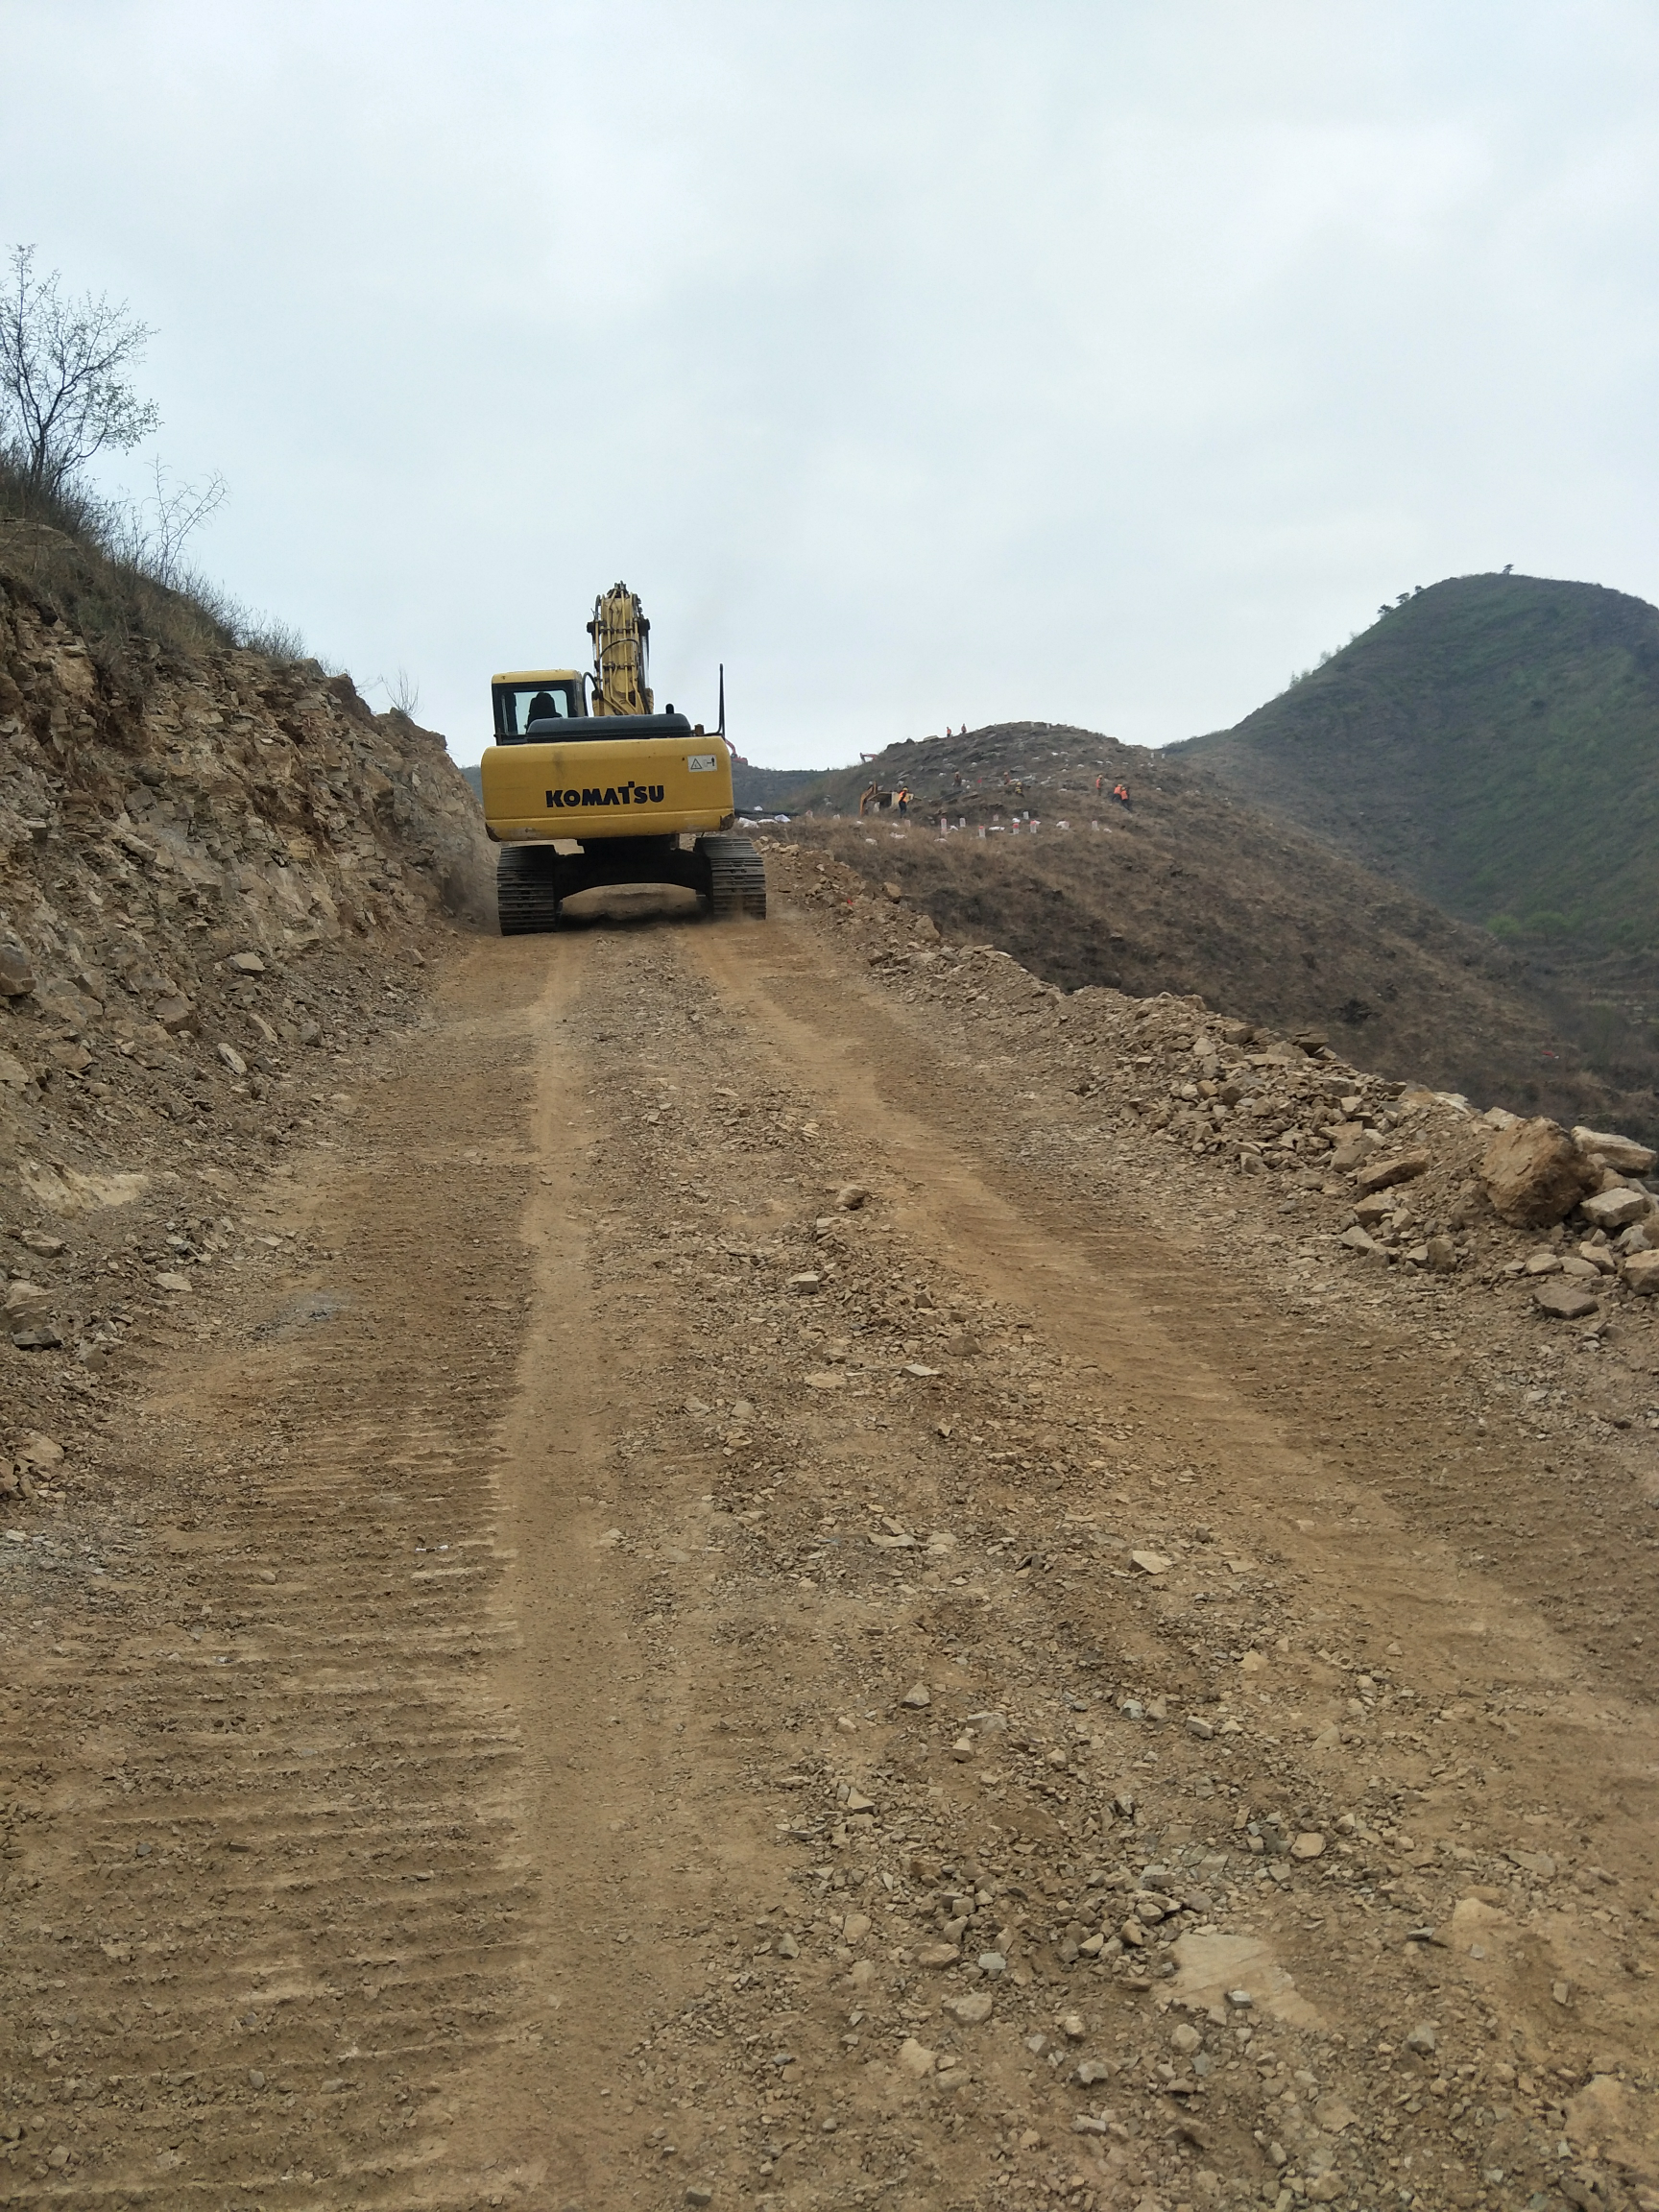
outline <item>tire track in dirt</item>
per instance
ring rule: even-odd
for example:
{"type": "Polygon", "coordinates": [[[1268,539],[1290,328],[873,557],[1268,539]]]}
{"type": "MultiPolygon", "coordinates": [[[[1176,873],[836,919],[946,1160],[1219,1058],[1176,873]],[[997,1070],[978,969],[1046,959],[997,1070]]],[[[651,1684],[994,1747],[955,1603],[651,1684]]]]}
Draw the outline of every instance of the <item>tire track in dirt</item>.
{"type": "Polygon", "coordinates": [[[401,1082],[381,1090],[361,1123],[351,1177],[323,1162],[301,1206],[325,1218],[345,1258],[335,1279],[243,1319],[248,1339],[229,1355],[202,1350],[172,1364],[132,1431],[124,1486],[135,1552],[159,1555],[168,1592],[129,1584],[125,1623],[58,1622],[63,1657],[27,1684],[34,1762],[48,1785],[7,1885],[9,1981],[30,2000],[14,2013],[7,2096],[22,2128],[9,2199],[215,2205],[252,2187],[263,2204],[476,2202],[472,2182],[425,2188],[444,2140],[443,2090],[466,2051],[495,2046],[523,1911],[522,1878],[503,1827],[503,1775],[519,1758],[519,1727],[490,1689],[495,1466],[488,1427],[501,1370],[469,1305],[513,1276],[514,1182],[457,1165],[522,1087],[522,1044],[485,1014],[458,1038],[418,1038],[401,1082]]]}

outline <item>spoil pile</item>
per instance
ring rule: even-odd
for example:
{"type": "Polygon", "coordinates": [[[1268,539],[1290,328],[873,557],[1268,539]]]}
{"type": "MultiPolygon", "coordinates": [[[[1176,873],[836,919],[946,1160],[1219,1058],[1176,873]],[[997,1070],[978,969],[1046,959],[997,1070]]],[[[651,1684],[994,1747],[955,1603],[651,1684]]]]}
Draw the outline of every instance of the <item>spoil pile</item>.
{"type": "Polygon", "coordinates": [[[1600,1325],[1617,1304],[1659,1289],[1659,1205],[1644,1180],[1655,1167],[1654,1150],[1628,1137],[1577,1123],[1569,1133],[1545,1117],[1521,1118],[1500,1104],[1481,1114],[1466,1095],[1360,1071],[1315,1028],[1286,1036],[1214,1013],[1197,997],[1133,998],[1091,986],[1070,994],[1033,974],[995,946],[950,943],[892,879],[872,894],[860,870],[801,843],[772,847],[778,885],[863,947],[870,971],[917,1004],[929,1003],[965,1020],[976,1050],[998,1046],[1033,1074],[1062,1072],[1088,1123],[1123,1136],[1142,1132],[1190,1159],[1222,1168],[1244,1184],[1327,1202],[1343,1259],[1365,1259],[1409,1275],[1468,1276],[1492,1284],[1519,1278],[1541,1313],[1600,1325]]]}
{"type": "MultiPolygon", "coordinates": [[[[1659,1134],[1655,1095],[1621,1059],[1602,1068],[1563,1038],[1556,1009],[1514,951],[1299,830],[1244,805],[1199,767],[1147,757],[1132,780],[1133,812],[1094,796],[1095,757],[1107,742],[1086,733],[1049,731],[1051,757],[1026,776],[1022,800],[980,793],[948,803],[946,834],[935,811],[926,821],[799,821],[790,831],[856,869],[872,891],[890,878],[953,938],[991,941],[1048,981],[1069,989],[1103,984],[1142,999],[1170,991],[1288,1034],[1309,1026],[1327,1032],[1340,1050],[1381,1072],[1575,1120],[1659,1134]]],[[[1013,733],[987,733],[1009,758],[1022,757],[1013,733]]]]}

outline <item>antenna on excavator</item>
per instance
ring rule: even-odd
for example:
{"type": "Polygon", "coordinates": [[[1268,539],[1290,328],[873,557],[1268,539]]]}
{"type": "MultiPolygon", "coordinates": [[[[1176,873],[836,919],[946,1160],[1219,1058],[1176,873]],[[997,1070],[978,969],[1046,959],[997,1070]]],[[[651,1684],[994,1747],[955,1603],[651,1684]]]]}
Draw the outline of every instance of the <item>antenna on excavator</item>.
{"type": "Polygon", "coordinates": [[[724,695],[724,670],[722,662],[719,666],[719,709],[718,734],[724,739],[726,733],[725,702],[724,695]]]}

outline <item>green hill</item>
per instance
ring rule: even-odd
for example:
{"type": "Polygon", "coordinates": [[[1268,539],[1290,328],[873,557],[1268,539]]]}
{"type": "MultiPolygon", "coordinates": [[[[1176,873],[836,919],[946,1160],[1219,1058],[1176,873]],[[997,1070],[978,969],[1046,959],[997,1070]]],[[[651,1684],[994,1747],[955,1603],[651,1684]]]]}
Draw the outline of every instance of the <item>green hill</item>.
{"type": "Polygon", "coordinates": [[[1467,920],[1575,965],[1609,954],[1620,969],[1659,963],[1659,608],[1598,586],[1507,574],[1448,579],[1387,610],[1371,628],[1233,729],[1169,750],[1212,770],[1252,804],[1295,821],[1467,920]]]}

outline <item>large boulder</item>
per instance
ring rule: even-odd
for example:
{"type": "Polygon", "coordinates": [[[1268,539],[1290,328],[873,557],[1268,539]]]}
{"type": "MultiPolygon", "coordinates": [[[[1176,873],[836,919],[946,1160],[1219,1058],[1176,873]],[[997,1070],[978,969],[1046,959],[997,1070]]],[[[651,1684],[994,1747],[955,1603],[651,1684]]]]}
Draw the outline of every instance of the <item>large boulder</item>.
{"type": "Polygon", "coordinates": [[[1581,1153],[1570,1136],[1552,1120],[1539,1117],[1503,1128],[1492,1141],[1480,1166],[1481,1179],[1495,1211],[1509,1224],[1523,1228],[1548,1227],[1561,1220],[1600,1181],[1599,1170],[1581,1153]]]}
{"type": "Polygon", "coordinates": [[[1659,1251],[1644,1251],[1630,1254],[1624,1262],[1624,1279],[1629,1288],[1640,1294],[1648,1295],[1659,1294],[1659,1251]]]}

